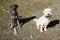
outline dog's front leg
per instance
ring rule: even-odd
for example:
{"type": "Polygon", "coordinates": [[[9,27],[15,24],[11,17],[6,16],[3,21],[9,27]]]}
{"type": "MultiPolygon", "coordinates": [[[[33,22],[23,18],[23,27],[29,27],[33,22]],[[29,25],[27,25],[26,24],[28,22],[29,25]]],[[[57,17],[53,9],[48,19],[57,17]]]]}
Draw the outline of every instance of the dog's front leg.
{"type": "Polygon", "coordinates": [[[18,34],[18,33],[16,29],[17,28],[13,28],[15,36],[16,35],[18,34]]]}
{"type": "Polygon", "coordinates": [[[44,31],[47,31],[47,25],[44,26],[44,31]]]}
{"type": "Polygon", "coordinates": [[[17,20],[18,27],[20,28],[19,20],[17,20]]]}
{"type": "Polygon", "coordinates": [[[43,32],[43,25],[41,25],[40,28],[40,32],[43,32]]]}

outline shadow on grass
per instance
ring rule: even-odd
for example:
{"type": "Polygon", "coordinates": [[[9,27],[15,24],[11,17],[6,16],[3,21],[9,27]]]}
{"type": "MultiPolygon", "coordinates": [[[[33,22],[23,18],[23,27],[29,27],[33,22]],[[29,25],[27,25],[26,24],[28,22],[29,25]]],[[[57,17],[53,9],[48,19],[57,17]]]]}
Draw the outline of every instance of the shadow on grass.
{"type": "Polygon", "coordinates": [[[25,23],[29,22],[29,21],[34,19],[35,17],[36,19],[36,16],[32,16],[32,17],[20,19],[19,21],[21,28],[25,23]]]}
{"type": "Polygon", "coordinates": [[[59,20],[54,20],[50,22],[47,27],[48,28],[56,26],[58,23],[59,25],[59,20]]]}

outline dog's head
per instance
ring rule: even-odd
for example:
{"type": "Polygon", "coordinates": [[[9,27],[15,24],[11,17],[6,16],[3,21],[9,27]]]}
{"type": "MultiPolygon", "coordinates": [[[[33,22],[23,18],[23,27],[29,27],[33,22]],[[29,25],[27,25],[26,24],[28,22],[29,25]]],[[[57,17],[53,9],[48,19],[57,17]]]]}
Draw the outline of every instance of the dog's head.
{"type": "Polygon", "coordinates": [[[18,6],[17,4],[13,4],[13,6],[12,4],[10,8],[13,10],[15,10],[19,7],[18,6]]]}
{"type": "Polygon", "coordinates": [[[46,10],[45,8],[43,12],[45,16],[51,16],[52,13],[52,9],[50,8],[46,8],[46,10]]]}

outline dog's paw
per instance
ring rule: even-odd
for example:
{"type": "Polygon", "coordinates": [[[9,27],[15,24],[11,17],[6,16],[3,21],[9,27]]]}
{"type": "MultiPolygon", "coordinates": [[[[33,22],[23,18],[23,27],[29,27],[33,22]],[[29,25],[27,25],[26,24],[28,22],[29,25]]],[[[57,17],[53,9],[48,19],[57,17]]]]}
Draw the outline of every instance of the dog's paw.
{"type": "Polygon", "coordinates": [[[47,29],[44,29],[44,31],[47,31],[47,29]]]}
{"type": "Polygon", "coordinates": [[[16,29],[14,27],[13,31],[14,30],[13,34],[14,32],[14,36],[15,35],[19,34],[18,33],[16,29]]]}
{"type": "Polygon", "coordinates": [[[39,27],[36,28],[39,29],[39,27]]]}
{"type": "Polygon", "coordinates": [[[43,32],[43,30],[40,30],[40,32],[43,32]]]}

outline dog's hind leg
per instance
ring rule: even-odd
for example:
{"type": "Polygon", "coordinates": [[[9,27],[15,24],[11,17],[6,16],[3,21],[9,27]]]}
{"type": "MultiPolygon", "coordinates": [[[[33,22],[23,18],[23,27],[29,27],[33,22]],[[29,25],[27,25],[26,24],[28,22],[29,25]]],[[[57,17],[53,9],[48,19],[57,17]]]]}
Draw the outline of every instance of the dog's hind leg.
{"type": "Polygon", "coordinates": [[[10,23],[10,27],[12,30],[13,26],[13,23],[10,23]]]}
{"type": "Polygon", "coordinates": [[[36,23],[37,27],[37,29],[39,29],[39,25],[40,24],[36,23]]]}

